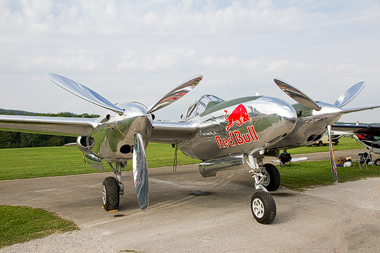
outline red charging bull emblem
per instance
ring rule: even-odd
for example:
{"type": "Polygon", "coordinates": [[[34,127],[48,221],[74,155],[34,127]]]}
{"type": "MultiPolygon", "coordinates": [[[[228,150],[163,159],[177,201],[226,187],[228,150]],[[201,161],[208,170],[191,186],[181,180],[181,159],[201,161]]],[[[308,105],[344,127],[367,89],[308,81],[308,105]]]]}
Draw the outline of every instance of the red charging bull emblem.
{"type": "Polygon", "coordinates": [[[229,122],[226,128],[226,131],[228,131],[233,125],[235,121],[238,126],[240,126],[246,122],[251,121],[251,119],[248,114],[248,112],[244,105],[241,104],[235,108],[231,114],[227,117],[227,110],[224,110],[225,114],[225,119],[229,122]]]}
{"type": "MultiPolygon", "coordinates": [[[[247,127],[247,133],[243,134],[238,130],[232,131],[234,132],[229,132],[229,138],[225,139],[221,138],[220,136],[216,136],[215,138],[219,148],[227,148],[231,146],[236,146],[236,144],[240,145],[246,143],[254,142],[259,140],[253,125],[247,127]]],[[[228,132],[232,126],[233,126],[235,122],[237,126],[241,126],[243,123],[251,121],[251,117],[249,117],[248,112],[246,108],[242,103],[235,108],[231,114],[227,118],[227,110],[224,110],[225,114],[225,118],[228,122],[226,129],[228,132]]]]}

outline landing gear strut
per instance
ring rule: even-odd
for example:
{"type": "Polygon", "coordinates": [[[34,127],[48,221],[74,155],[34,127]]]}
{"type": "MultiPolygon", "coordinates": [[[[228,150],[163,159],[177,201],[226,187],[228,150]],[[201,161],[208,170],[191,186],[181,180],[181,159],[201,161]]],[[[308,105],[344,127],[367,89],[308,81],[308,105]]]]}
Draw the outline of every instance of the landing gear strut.
{"type": "Polygon", "coordinates": [[[102,189],[102,200],[104,209],[108,211],[117,211],[119,207],[119,201],[122,196],[123,196],[124,192],[124,186],[121,181],[121,170],[122,166],[124,168],[126,164],[116,163],[116,168],[115,170],[110,162],[109,164],[110,166],[114,173],[115,173],[116,177],[108,177],[104,179],[102,189]]]}
{"type": "Polygon", "coordinates": [[[255,181],[255,186],[256,190],[251,199],[251,210],[254,217],[257,222],[264,224],[270,224],[274,219],[276,215],[276,206],[275,202],[273,198],[267,191],[274,191],[278,189],[280,184],[280,175],[278,170],[274,165],[270,164],[261,165],[263,161],[262,157],[258,158],[256,163],[251,153],[246,161],[250,168],[251,168],[250,173],[255,181]]]}

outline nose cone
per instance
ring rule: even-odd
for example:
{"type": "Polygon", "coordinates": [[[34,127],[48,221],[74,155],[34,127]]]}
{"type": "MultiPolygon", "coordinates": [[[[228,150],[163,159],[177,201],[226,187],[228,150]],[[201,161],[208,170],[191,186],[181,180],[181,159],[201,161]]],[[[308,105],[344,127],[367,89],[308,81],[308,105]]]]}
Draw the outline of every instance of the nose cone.
{"type": "Polygon", "coordinates": [[[296,124],[297,120],[297,116],[296,112],[292,106],[288,103],[281,99],[272,97],[262,96],[256,102],[256,110],[262,115],[266,117],[264,122],[266,122],[265,126],[261,126],[259,130],[261,132],[262,136],[268,144],[275,143],[283,138],[293,130],[296,124]]]}
{"type": "Polygon", "coordinates": [[[322,129],[326,128],[327,125],[331,125],[338,121],[341,116],[343,115],[343,111],[341,108],[334,105],[329,104],[321,102],[317,104],[323,108],[319,111],[313,111],[313,119],[315,123],[318,127],[322,129]]]}

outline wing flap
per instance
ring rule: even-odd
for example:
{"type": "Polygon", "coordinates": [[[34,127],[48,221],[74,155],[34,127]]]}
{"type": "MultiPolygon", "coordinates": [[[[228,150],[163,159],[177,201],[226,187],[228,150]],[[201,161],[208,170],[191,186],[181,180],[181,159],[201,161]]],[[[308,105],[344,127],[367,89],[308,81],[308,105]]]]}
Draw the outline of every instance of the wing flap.
{"type": "Polygon", "coordinates": [[[45,134],[57,135],[66,136],[82,136],[91,135],[98,124],[98,119],[92,118],[77,118],[55,117],[29,116],[9,115],[0,115],[0,131],[13,131],[30,133],[45,134]]]}

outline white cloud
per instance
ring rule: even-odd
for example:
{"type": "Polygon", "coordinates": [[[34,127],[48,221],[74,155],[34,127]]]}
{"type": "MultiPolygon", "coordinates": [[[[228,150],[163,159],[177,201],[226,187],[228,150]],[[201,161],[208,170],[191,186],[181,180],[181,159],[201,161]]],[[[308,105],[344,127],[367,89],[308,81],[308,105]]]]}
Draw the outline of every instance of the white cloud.
{"type": "MultiPolygon", "coordinates": [[[[0,107],[41,111],[47,107],[57,111],[91,112],[93,105],[82,104],[78,110],[75,103],[56,103],[52,107],[50,99],[38,99],[39,93],[22,95],[23,86],[52,85],[45,77],[48,72],[55,72],[76,79],[120,102],[136,100],[149,104],[160,97],[155,91],[148,95],[140,89],[154,90],[160,85],[163,94],[179,81],[202,72],[206,76],[198,88],[188,95],[192,101],[203,93],[217,92],[220,97],[245,96],[239,90],[250,90],[264,94],[272,94],[289,101],[273,83],[273,77],[281,77],[296,85],[301,83],[303,91],[313,98],[321,99],[319,91],[329,89],[333,83],[336,89],[343,92],[350,85],[362,80],[367,81],[367,86],[355,100],[359,105],[378,103],[376,86],[379,79],[380,55],[378,48],[380,37],[380,3],[376,1],[322,1],[313,0],[305,1],[294,0],[290,2],[270,1],[202,1],[194,0],[172,1],[161,0],[140,2],[110,0],[112,1],[61,0],[53,1],[31,0],[13,1],[0,1],[0,82],[3,92],[10,82],[19,88],[20,93],[7,95],[0,103],[0,107]],[[232,91],[228,89],[231,85],[243,87],[232,91]]],[[[339,94],[325,93],[322,98],[329,102],[334,101],[339,94]]],[[[60,94],[66,92],[53,86],[49,92],[60,94]]],[[[44,94],[45,98],[54,95],[44,94]]],[[[180,101],[176,107],[183,106],[180,101]]]]}

